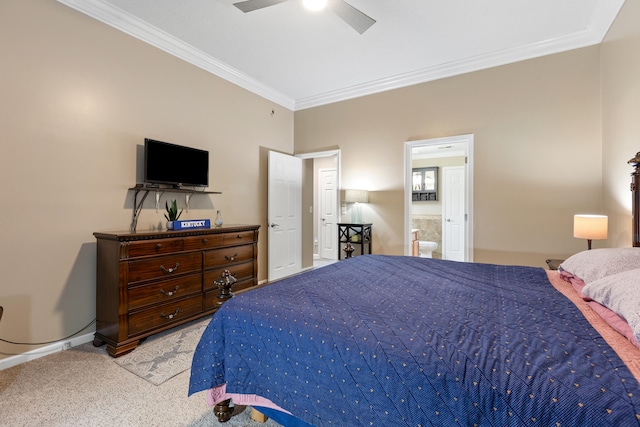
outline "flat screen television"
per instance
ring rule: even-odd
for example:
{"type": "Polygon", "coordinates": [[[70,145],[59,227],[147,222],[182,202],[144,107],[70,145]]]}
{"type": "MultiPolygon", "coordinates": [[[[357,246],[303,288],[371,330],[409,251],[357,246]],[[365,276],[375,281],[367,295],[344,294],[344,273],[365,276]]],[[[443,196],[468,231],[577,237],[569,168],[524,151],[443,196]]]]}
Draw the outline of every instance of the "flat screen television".
{"type": "Polygon", "coordinates": [[[188,186],[208,186],[209,152],[207,151],[145,138],[144,159],[144,182],[155,184],[169,184],[175,187],[188,186]]]}

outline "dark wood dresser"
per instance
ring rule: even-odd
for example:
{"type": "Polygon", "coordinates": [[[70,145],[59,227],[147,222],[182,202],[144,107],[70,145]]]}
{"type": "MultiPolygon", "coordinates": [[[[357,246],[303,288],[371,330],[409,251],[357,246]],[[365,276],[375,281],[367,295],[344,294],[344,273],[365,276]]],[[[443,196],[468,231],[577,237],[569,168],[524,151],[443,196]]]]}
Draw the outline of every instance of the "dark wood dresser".
{"type": "Polygon", "coordinates": [[[94,232],[97,243],[96,331],[93,345],[107,344],[107,352],[115,358],[134,350],[142,339],[154,334],[201,317],[213,314],[224,301],[219,288],[214,282],[222,279],[226,269],[236,279],[231,288],[233,292],[257,286],[257,261],[258,225],[226,225],[218,228],[155,232],[94,232]]]}

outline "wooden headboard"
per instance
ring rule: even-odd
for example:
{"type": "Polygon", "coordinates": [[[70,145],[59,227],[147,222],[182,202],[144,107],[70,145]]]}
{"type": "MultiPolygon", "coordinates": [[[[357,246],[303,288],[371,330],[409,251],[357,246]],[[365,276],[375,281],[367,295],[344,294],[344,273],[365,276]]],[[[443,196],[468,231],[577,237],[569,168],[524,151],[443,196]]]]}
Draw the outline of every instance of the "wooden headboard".
{"type": "Polygon", "coordinates": [[[632,179],[631,185],[632,199],[632,243],[634,247],[640,247],[640,172],[639,168],[640,162],[640,151],[634,155],[636,156],[627,162],[634,167],[634,171],[631,173],[632,179]]]}

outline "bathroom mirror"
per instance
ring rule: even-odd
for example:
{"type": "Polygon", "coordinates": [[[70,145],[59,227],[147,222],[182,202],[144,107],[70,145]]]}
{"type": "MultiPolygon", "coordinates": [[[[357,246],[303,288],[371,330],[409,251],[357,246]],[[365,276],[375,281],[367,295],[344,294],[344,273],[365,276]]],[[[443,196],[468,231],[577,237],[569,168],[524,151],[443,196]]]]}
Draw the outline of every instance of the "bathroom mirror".
{"type": "Polygon", "coordinates": [[[438,179],[438,167],[426,167],[422,168],[412,168],[412,201],[437,201],[438,179]]]}

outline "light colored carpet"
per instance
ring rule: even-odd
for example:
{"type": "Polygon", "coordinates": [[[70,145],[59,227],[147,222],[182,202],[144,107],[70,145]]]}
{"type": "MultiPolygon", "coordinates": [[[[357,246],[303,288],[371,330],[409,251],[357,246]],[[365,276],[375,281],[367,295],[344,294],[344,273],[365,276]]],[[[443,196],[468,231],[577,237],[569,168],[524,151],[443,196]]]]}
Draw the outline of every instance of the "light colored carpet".
{"type": "Polygon", "coordinates": [[[151,337],[141,344],[132,352],[115,359],[115,363],[155,385],[159,385],[190,368],[194,351],[202,334],[208,323],[208,319],[199,321],[180,327],[178,331],[171,330],[151,337]]]}
{"type": "MultiPolygon", "coordinates": [[[[68,427],[84,426],[157,427],[279,427],[273,420],[261,424],[250,419],[251,409],[247,408],[227,423],[218,423],[202,392],[187,398],[190,373],[188,369],[157,386],[122,368],[107,354],[104,346],[97,348],[89,343],[0,371],[0,425],[15,427],[29,426],[68,427]]],[[[153,343],[151,336],[144,345],[153,343]]]]}

